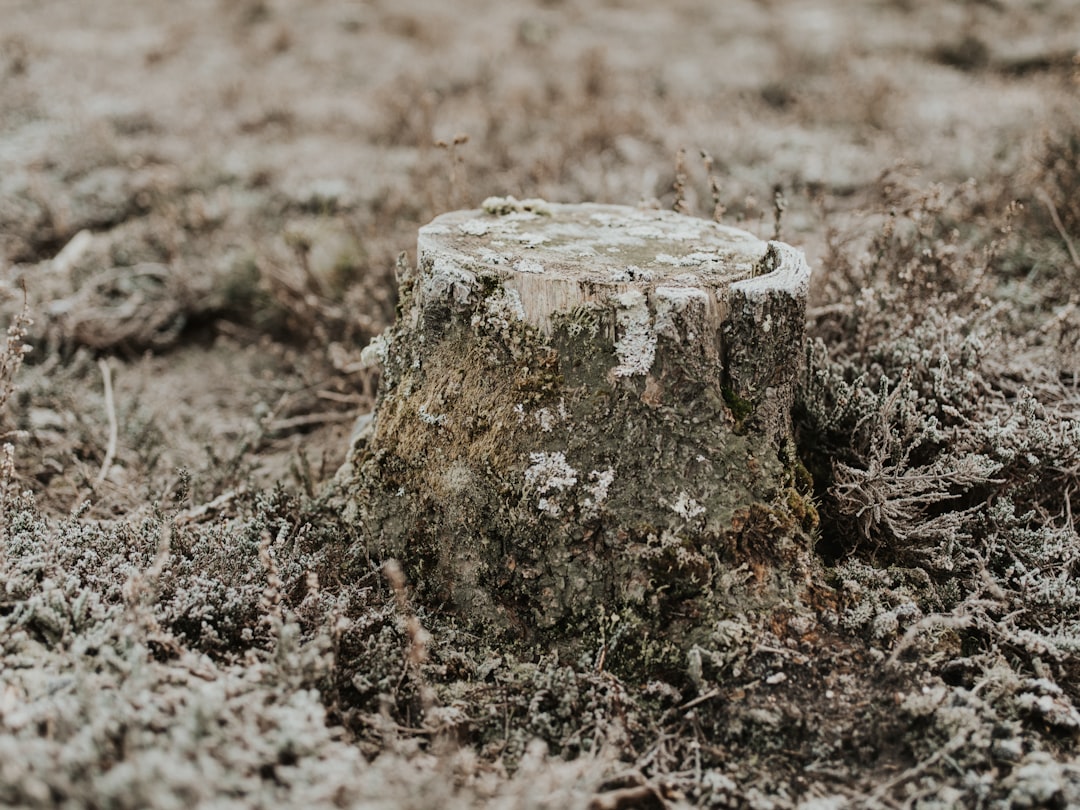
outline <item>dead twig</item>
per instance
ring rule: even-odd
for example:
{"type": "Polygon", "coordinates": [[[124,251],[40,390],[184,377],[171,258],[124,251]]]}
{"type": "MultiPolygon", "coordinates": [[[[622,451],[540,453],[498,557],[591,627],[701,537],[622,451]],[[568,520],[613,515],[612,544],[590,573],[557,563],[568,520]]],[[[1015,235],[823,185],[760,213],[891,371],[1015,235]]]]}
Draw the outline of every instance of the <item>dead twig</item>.
{"type": "Polygon", "coordinates": [[[966,729],[955,735],[943,746],[915,765],[880,785],[869,795],[869,800],[886,800],[891,792],[901,785],[923,774],[943,759],[948,761],[950,755],[967,744],[971,732],[966,729]]]}
{"type": "Polygon", "coordinates": [[[1044,189],[1038,189],[1036,193],[1047,208],[1054,225],[1065,244],[1075,268],[1080,269],[1080,256],[1064,226],[1057,210],[1057,208],[1050,196],[1044,189]]]}
{"type": "Polygon", "coordinates": [[[686,199],[686,193],[687,175],[685,163],[686,153],[684,148],[680,148],[676,153],[675,164],[675,178],[673,184],[673,189],[675,193],[675,199],[672,208],[673,211],[682,214],[689,215],[690,209],[686,199]]]}
{"type": "Polygon", "coordinates": [[[106,359],[102,358],[97,362],[103,378],[105,401],[105,406],[109,424],[109,437],[105,456],[98,474],[95,480],[95,485],[100,485],[106,478],[111,467],[116,453],[118,438],[118,426],[115,408],[110,368],[106,359]]]}
{"type": "MultiPolygon", "coordinates": [[[[29,316],[29,307],[25,283],[22,288],[23,298],[23,305],[20,313],[13,318],[7,329],[5,342],[0,348],[0,413],[2,413],[15,388],[14,379],[22,365],[25,357],[32,349],[25,341],[33,322],[29,316]]],[[[5,438],[10,434],[1,434],[5,438]]]]}
{"type": "Polygon", "coordinates": [[[713,205],[712,216],[713,220],[718,223],[722,222],[726,209],[721,200],[720,183],[719,178],[713,173],[714,163],[712,156],[707,152],[702,150],[700,154],[705,168],[705,172],[708,180],[711,197],[713,205]]]}
{"type": "Polygon", "coordinates": [[[717,688],[709,691],[685,703],[679,707],[680,711],[686,711],[711,700],[721,694],[721,690],[717,688]]]}
{"type": "Polygon", "coordinates": [[[178,514],[175,520],[175,525],[185,525],[191,523],[198,522],[210,513],[218,511],[246,492],[246,488],[240,487],[228,491],[218,496],[211,501],[196,507],[189,508],[178,514]]]}
{"type": "Polygon", "coordinates": [[[643,810],[647,808],[661,810],[670,806],[657,787],[648,784],[637,786],[617,789],[595,796],[588,805],[589,810],[643,810]]]}
{"type": "Polygon", "coordinates": [[[783,220],[784,214],[787,208],[787,201],[781,186],[777,185],[774,189],[773,194],[773,209],[774,221],[773,240],[777,241],[781,240],[783,231],[783,220]]]}
{"type": "Polygon", "coordinates": [[[267,426],[267,431],[273,433],[284,432],[317,425],[350,421],[355,420],[356,414],[352,412],[331,411],[327,412],[301,415],[272,421],[267,426]]]}

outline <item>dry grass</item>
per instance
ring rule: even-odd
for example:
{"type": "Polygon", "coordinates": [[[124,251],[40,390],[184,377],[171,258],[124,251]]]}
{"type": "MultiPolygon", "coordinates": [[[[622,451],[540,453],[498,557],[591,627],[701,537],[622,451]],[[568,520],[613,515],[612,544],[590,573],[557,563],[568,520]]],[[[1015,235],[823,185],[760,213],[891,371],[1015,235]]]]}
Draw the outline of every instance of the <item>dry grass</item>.
{"type": "Polygon", "coordinates": [[[9,10],[0,42],[0,310],[8,329],[0,374],[0,803],[18,806],[736,807],[1067,806],[1080,803],[1080,592],[1077,588],[1080,470],[1080,126],[1077,119],[1076,13],[1071,4],[860,2],[623,2],[462,3],[453,14],[428,2],[299,5],[272,1],[133,7],[110,1],[86,12],[43,3],[9,10]],[[815,479],[829,579],[814,623],[732,615],[690,658],[679,682],[622,683],[589,661],[521,660],[478,645],[441,613],[410,602],[407,583],[386,576],[332,485],[356,415],[371,409],[377,380],[359,352],[394,316],[396,262],[426,220],[494,194],[663,205],[785,239],[806,249],[814,268],[808,361],[798,414],[800,450],[815,479]]]}

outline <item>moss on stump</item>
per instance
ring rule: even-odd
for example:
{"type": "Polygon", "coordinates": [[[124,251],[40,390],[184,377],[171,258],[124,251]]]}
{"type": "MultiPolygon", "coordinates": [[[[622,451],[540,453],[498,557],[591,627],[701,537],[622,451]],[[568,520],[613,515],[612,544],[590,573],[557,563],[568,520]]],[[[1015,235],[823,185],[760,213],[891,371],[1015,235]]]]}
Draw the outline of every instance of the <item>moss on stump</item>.
{"type": "Polygon", "coordinates": [[[497,199],[478,210],[447,213],[420,230],[418,268],[403,272],[398,323],[371,346],[385,370],[372,431],[354,445],[350,468],[354,509],[381,553],[398,557],[419,599],[452,610],[474,631],[494,642],[516,641],[573,656],[596,653],[620,671],[673,665],[725,615],[759,609],[797,610],[808,584],[813,509],[796,487],[800,469],[792,454],[790,412],[802,349],[808,269],[800,253],[781,243],[760,241],[748,233],[673,213],[605,205],[564,205],[497,199]]]}

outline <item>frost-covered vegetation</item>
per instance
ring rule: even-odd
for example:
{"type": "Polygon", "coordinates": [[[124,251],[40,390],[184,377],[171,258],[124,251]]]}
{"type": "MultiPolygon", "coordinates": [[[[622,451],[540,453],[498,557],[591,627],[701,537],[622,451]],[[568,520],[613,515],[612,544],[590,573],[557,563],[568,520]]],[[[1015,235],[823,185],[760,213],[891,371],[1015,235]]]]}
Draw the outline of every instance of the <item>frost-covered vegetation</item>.
{"type": "MultiPolygon", "coordinates": [[[[1063,806],[1080,800],[1076,745],[1080,729],[1080,592],[1075,583],[1080,544],[1072,501],[1080,479],[1080,408],[1075,343],[1080,321],[1068,293],[1080,280],[1063,238],[1033,201],[1019,206],[975,185],[918,187],[891,173],[880,183],[881,207],[852,225],[852,234],[830,233],[797,417],[803,457],[815,477],[822,525],[818,548],[828,565],[818,619],[735,616],[715,628],[712,647],[693,650],[681,681],[628,683],[608,675],[596,661],[521,660],[470,643],[443,615],[415,613],[399,574],[368,554],[364,536],[337,516],[332,485],[321,498],[267,489],[235,497],[228,517],[200,522],[172,504],[118,521],[46,516],[9,465],[5,470],[0,531],[0,624],[3,802],[13,806],[180,806],[209,801],[238,806],[430,806],[560,806],[635,797],[642,803],[777,806],[828,794],[816,806],[907,801],[926,806],[1063,806]]],[[[1079,177],[1047,159],[1037,187],[1072,201],[1079,177]]],[[[4,385],[19,367],[26,320],[18,320],[5,352],[4,385]]]]}
{"type": "MultiPolygon", "coordinates": [[[[1080,807],[1080,135],[1074,2],[724,2],[557,0],[536,3],[463,0],[452,14],[433,2],[132,4],[101,0],[92,18],[64,3],[8,4],[0,30],[0,374],[0,805],[16,807],[383,807],[611,808],[1080,807]],[[394,315],[394,258],[436,214],[506,194],[557,201],[648,202],[782,237],[805,250],[814,269],[807,351],[796,416],[808,525],[820,514],[816,551],[822,567],[810,614],[728,615],[667,679],[613,677],[603,652],[623,639],[599,605],[594,653],[572,661],[487,648],[414,592],[347,515],[334,479],[357,415],[371,408],[375,381],[359,353],[394,315]]],[[[584,471],[578,484],[603,498],[603,471],[584,471]]],[[[557,499],[560,487],[537,475],[537,498],[557,499]]]]}

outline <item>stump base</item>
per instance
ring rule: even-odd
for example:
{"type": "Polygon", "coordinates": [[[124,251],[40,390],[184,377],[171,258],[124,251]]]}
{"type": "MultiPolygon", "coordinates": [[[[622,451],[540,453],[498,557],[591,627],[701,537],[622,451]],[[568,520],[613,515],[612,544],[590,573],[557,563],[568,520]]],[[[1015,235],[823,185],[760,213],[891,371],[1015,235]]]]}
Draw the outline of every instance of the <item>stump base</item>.
{"type": "Polygon", "coordinates": [[[784,604],[795,606],[807,586],[814,514],[790,443],[790,410],[801,351],[808,270],[800,254],[782,244],[761,242],[747,233],[669,213],[616,206],[507,206],[445,215],[421,230],[418,269],[403,275],[399,323],[374,345],[385,370],[373,431],[352,452],[353,501],[368,538],[399,559],[420,600],[448,607],[487,639],[551,646],[570,657],[603,649],[609,666],[637,669],[684,661],[686,651],[725,615],[784,604]]]}

